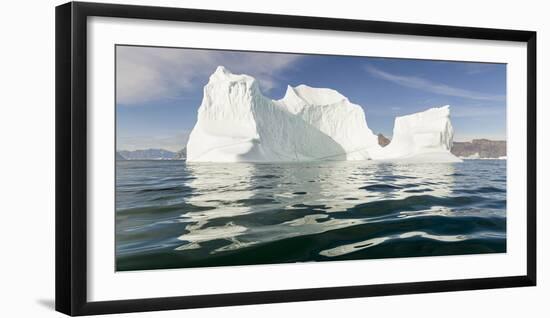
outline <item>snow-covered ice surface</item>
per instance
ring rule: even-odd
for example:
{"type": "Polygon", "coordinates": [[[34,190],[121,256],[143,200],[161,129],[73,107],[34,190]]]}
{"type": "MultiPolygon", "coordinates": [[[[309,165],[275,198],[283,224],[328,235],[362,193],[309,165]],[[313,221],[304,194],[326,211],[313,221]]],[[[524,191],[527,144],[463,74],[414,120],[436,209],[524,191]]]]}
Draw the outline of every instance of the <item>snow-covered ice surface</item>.
{"type": "Polygon", "coordinates": [[[385,149],[378,145],[377,137],[368,127],[364,112],[361,106],[352,103],[344,96],[334,90],[326,88],[314,88],[304,85],[288,87],[284,98],[275,101],[263,96],[255,79],[251,76],[233,74],[220,65],[211,76],[208,83],[204,88],[203,100],[198,111],[197,122],[191,133],[187,146],[187,162],[275,162],[333,160],[400,160],[430,162],[452,162],[461,160],[450,153],[453,131],[449,117],[449,107],[435,108],[419,113],[396,118],[393,141],[385,149]]]}

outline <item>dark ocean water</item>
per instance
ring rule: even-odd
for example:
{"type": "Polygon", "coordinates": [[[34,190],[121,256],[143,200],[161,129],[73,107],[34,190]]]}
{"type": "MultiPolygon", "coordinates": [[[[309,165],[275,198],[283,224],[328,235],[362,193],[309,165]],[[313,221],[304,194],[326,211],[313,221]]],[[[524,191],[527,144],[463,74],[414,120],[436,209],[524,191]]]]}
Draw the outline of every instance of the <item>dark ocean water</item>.
{"type": "Polygon", "coordinates": [[[506,252],[506,160],[467,160],[462,163],[442,164],[414,164],[359,162],[327,162],[272,164],[226,163],[187,163],[183,161],[118,161],[116,175],[116,270],[135,270],[340,260],[489,253],[506,252]]]}

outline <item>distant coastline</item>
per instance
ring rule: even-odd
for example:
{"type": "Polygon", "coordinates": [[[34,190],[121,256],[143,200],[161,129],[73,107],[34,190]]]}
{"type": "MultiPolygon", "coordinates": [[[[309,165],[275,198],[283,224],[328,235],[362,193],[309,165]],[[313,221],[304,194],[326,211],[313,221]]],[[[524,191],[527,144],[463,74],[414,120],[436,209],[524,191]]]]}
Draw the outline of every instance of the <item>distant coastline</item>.
{"type": "MultiPolygon", "coordinates": [[[[506,141],[502,140],[492,140],[479,138],[481,139],[474,139],[468,142],[460,142],[454,141],[450,152],[461,159],[505,159],[507,155],[507,148],[506,141]]],[[[386,145],[390,143],[390,139],[381,134],[378,135],[380,145],[384,147],[386,145]]]]}
{"type": "Polygon", "coordinates": [[[133,160],[186,160],[186,148],[184,148],[176,152],[175,152],[160,148],[151,148],[149,149],[142,149],[130,151],[128,150],[120,150],[116,151],[116,161],[133,160]]]}
{"type": "Polygon", "coordinates": [[[470,142],[454,142],[450,152],[461,158],[468,159],[505,159],[507,155],[507,146],[506,141],[500,140],[475,139],[470,142]]]}
{"type": "MultiPolygon", "coordinates": [[[[472,141],[466,142],[453,142],[453,146],[451,149],[451,153],[462,159],[506,159],[506,141],[500,140],[478,139],[473,139],[472,141]]],[[[127,160],[186,160],[186,147],[176,152],[160,148],[150,148],[152,149],[126,150],[118,150],[116,153],[116,161],[127,160]]],[[[390,139],[379,133],[378,138],[379,144],[383,147],[390,143],[390,139]]]]}

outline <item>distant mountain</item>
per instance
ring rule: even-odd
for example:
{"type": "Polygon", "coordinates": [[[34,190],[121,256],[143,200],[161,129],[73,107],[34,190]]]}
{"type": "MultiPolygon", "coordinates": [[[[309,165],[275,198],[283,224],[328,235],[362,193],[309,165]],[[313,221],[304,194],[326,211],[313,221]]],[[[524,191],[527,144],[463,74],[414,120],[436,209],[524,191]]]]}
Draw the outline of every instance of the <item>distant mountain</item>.
{"type": "Polygon", "coordinates": [[[117,151],[116,154],[116,159],[117,161],[122,160],[127,160],[124,156],[120,154],[121,153],[117,151]]]}
{"type": "Polygon", "coordinates": [[[378,136],[378,141],[379,145],[383,147],[387,146],[390,142],[390,139],[389,139],[382,134],[380,133],[376,136],[378,136]]]}
{"type": "Polygon", "coordinates": [[[454,142],[451,151],[454,155],[464,158],[496,158],[505,157],[507,152],[506,147],[506,141],[497,141],[485,139],[475,139],[470,142],[454,142]]]}
{"type": "Polygon", "coordinates": [[[127,160],[172,160],[176,158],[176,153],[174,152],[163,149],[145,149],[141,150],[136,150],[132,151],[124,150],[118,151],[118,154],[127,160]]]}
{"type": "MultiPolygon", "coordinates": [[[[506,157],[506,141],[497,141],[485,139],[475,139],[470,142],[454,142],[450,152],[457,156],[466,159],[500,158],[502,157],[506,157]]],[[[390,143],[390,139],[386,137],[382,134],[378,134],[378,141],[380,145],[384,147],[390,143]]]]}
{"type": "Polygon", "coordinates": [[[180,160],[185,160],[187,156],[187,150],[188,149],[184,148],[177,152],[176,151],[175,158],[173,159],[180,160]]]}

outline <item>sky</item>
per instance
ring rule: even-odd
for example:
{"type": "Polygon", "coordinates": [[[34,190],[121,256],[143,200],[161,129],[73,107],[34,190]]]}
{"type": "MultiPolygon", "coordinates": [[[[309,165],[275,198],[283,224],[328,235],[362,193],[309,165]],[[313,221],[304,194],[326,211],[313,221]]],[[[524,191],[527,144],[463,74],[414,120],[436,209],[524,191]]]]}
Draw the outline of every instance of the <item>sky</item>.
{"type": "Polygon", "coordinates": [[[250,75],[256,78],[264,95],[272,99],[281,99],[284,95],[287,85],[294,86],[305,84],[309,86],[335,89],[354,103],[363,107],[369,128],[375,133],[391,137],[395,117],[445,105],[451,105],[451,121],[455,131],[454,141],[468,141],[475,138],[506,140],[506,65],[502,64],[368,57],[274,53],[129,46],[116,46],[116,108],[117,150],[129,150],[159,148],[175,151],[184,148],[189,134],[193,128],[202,99],[204,86],[218,65],[223,65],[233,73],[250,75]]]}

